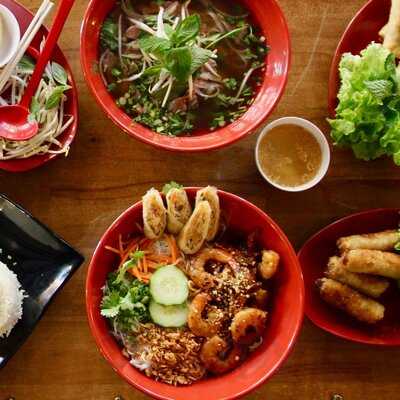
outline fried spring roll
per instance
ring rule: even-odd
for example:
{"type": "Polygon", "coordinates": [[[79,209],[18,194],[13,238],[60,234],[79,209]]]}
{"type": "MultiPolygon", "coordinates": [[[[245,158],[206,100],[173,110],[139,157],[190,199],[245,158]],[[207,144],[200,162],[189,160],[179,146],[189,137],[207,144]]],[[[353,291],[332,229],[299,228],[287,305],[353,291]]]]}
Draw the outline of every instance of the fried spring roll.
{"type": "Polygon", "coordinates": [[[375,233],[358,235],[354,235],[340,238],[337,242],[337,245],[340,251],[343,252],[356,249],[365,249],[374,250],[389,251],[393,250],[395,245],[400,241],[400,233],[396,230],[386,230],[386,231],[375,233]]]}
{"type": "Polygon", "coordinates": [[[167,207],[167,228],[170,233],[177,234],[180,232],[189,219],[192,211],[185,189],[176,188],[172,188],[166,195],[167,207]]]}
{"type": "Polygon", "coordinates": [[[211,207],[207,201],[200,201],[196,206],[190,218],[179,234],[178,243],[179,248],[186,254],[194,254],[200,250],[206,239],[209,228],[211,216],[211,207]]]}
{"type": "Polygon", "coordinates": [[[167,213],[165,208],[160,193],[156,189],[152,188],[142,197],[143,203],[143,214],[144,232],[146,237],[150,239],[155,239],[160,238],[163,234],[165,230],[167,222],[167,213]]]}
{"type": "Polygon", "coordinates": [[[207,241],[212,241],[215,237],[218,232],[219,228],[220,218],[220,206],[218,193],[216,187],[207,186],[197,192],[196,197],[196,205],[202,201],[207,201],[210,206],[212,211],[211,216],[209,229],[207,235],[207,241]]]}
{"type": "Polygon", "coordinates": [[[376,250],[366,250],[360,249],[358,250],[352,250],[344,254],[343,259],[343,264],[346,270],[353,272],[377,275],[389,278],[400,279],[400,255],[376,250]]]}
{"type": "Polygon", "coordinates": [[[400,57],[400,0],[392,0],[391,12],[390,13],[389,21],[386,27],[383,28],[381,32],[384,36],[384,40],[383,45],[397,57],[400,57]]]}
{"type": "Polygon", "coordinates": [[[385,309],[383,305],[361,294],[348,286],[334,280],[326,278],[322,278],[316,282],[318,288],[322,299],[331,305],[347,313],[358,320],[370,324],[374,324],[383,319],[385,309]]]}
{"type": "Polygon", "coordinates": [[[336,280],[372,297],[377,298],[383,294],[389,286],[389,282],[385,278],[364,274],[354,273],[346,270],[342,263],[342,259],[338,257],[331,257],[329,260],[327,270],[325,273],[326,277],[336,280]]]}

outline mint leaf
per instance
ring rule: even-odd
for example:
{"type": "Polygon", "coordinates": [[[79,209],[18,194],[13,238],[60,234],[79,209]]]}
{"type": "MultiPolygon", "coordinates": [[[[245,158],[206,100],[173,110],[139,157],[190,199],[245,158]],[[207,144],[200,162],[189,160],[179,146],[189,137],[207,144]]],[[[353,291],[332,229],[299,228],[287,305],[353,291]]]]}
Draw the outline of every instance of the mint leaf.
{"type": "Polygon", "coordinates": [[[192,75],[195,71],[196,71],[203,65],[213,56],[213,52],[209,50],[201,48],[197,46],[193,46],[191,49],[191,56],[192,58],[190,71],[192,75]]]}
{"type": "Polygon", "coordinates": [[[172,182],[167,183],[163,186],[162,193],[166,195],[167,195],[170,190],[173,189],[182,189],[183,187],[184,186],[174,181],[170,181],[172,182]]]}
{"type": "Polygon", "coordinates": [[[388,80],[384,80],[380,79],[382,80],[375,80],[365,81],[364,83],[368,90],[376,97],[380,99],[384,99],[384,98],[389,96],[392,94],[393,86],[393,82],[388,80]]]}
{"type": "Polygon", "coordinates": [[[169,40],[164,38],[160,38],[152,35],[147,35],[139,38],[139,45],[141,49],[145,52],[149,54],[153,54],[158,57],[162,57],[167,51],[171,49],[171,44],[169,40]]]}
{"type": "Polygon", "coordinates": [[[63,93],[67,90],[71,88],[71,86],[67,85],[62,85],[56,87],[48,98],[45,104],[45,108],[48,110],[54,108],[58,106],[61,100],[63,93]]]}
{"type": "Polygon", "coordinates": [[[66,72],[64,68],[59,64],[55,62],[52,62],[51,67],[53,77],[56,82],[62,85],[66,85],[67,83],[68,77],[66,72]]]}
{"type": "Polygon", "coordinates": [[[186,82],[191,74],[192,59],[191,50],[187,47],[182,47],[170,50],[166,55],[165,60],[165,66],[176,79],[181,82],[186,82]]]}
{"type": "Polygon", "coordinates": [[[200,31],[200,26],[201,22],[199,14],[193,14],[182,21],[178,24],[174,32],[171,36],[171,40],[175,46],[179,47],[185,44],[196,37],[200,31]]]}

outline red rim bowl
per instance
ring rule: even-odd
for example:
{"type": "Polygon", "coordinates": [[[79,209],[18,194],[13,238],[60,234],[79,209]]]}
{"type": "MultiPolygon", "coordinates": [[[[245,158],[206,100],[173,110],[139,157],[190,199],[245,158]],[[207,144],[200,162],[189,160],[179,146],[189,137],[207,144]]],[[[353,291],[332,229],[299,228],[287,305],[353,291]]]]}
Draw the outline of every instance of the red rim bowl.
{"type": "Polygon", "coordinates": [[[341,38],[333,58],[330,71],[328,95],[328,108],[330,116],[334,118],[336,113],[335,112],[338,103],[337,96],[340,85],[340,81],[338,67],[343,54],[349,52],[353,54],[358,54],[364,49],[373,41],[377,42],[381,42],[379,35],[379,31],[388,22],[391,5],[391,0],[370,0],[365,6],[360,9],[354,18],[350,22],[341,38]]]}
{"type": "Polygon", "coordinates": [[[254,102],[247,112],[238,120],[224,128],[215,131],[193,136],[181,137],[169,137],[160,135],[145,127],[133,121],[126,113],[116,106],[115,101],[108,92],[101,79],[98,69],[99,52],[98,47],[98,39],[102,23],[115,3],[115,0],[91,0],[86,11],[81,30],[81,61],[85,79],[98,103],[109,118],[124,131],[131,136],[153,146],[171,151],[190,152],[206,151],[226,146],[254,132],[269,116],[282,95],[286,85],[290,59],[290,41],[288,29],[284,15],[275,0],[244,0],[243,2],[261,27],[271,49],[267,58],[267,65],[263,79],[263,83],[254,102]]]}
{"type": "MultiPolygon", "coordinates": [[[[106,245],[117,245],[119,234],[127,235],[134,230],[137,222],[142,223],[142,206],[140,201],[124,212],[108,229],[99,242],[89,266],[86,284],[86,303],[90,328],[100,351],[116,372],[129,383],[138,389],[155,398],[165,400],[225,400],[237,398],[256,388],[273,375],[288,356],[294,344],[302,324],[304,301],[304,288],[301,270],[293,248],[285,235],[272,219],[252,204],[230,193],[219,191],[222,210],[226,216],[229,227],[245,234],[257,232],[260,245],[279,251],[282,258],[280,272],[275,279],[274,296],[277,300],[273,302],[268,327],[265,334],[263,343],[241,366],[229,373],[218,377],[209,378],[186,387],[176,387],[161,383],[147,377],[132,366],[122,354],[120,346],[109,332],[108,324],[100,314],[99,308],[104,284],[108,273],[115,269],[117,260],[113,254],[105,249],[106,245]]],[[[197,189],[187,188],[188,196],[193,200],[197,189]]]]}
{"type": "Polygon", "coordinates": [[[307,316],[314,324],[328,332],[345,339],[366,344],[386,346],[400,346],[400,321],[398,317],[398,311],[400,307],[400,292],[394,283],[378,301],[385,305],[386,309],[384,320],[375,326],[368,326],[358,322],[338,310],[331,307],[321,299],[318,292],[315,288],[315,281],[322,277],[329,258],[337,253],[336,241],[341,237],[356,234],[376,232],[387,229],[394,229],[398,228],[400,209],[376,209],[348,216],[326,227],[316,234],[303,246],[298,255],[303,272],[306,292],[305,305],[305,312],[307,316]]]}
{"type": "MultiPolygon", "coordinates": [[[[74,121],[71,125],[59,138],[62,144],[69,145],[72,143],[76,134],[78,123],[78,93],[71,69],[67,61],[60,48],[57,46],[53,53],[52,59],[64,67],[68,75],[69,83],[73,88],[67,93],[68,100],[65,104],[65,112],[70,115],[74,115],[74,121]]],[[[0,169],[11,172],[24,172],[38,167],[59,156],[59,154],[47,154],[30,157],[25,159],[8,160],[0,161],[0,169]]],[[[32,13],[19,3],[13,0],[0,0],[0,4],[6,6],[15,16],[19,23],[22,35],[25,31],[33,17],[32,13]]],[[[42,39],[48,32],[46,28],[42,27],[31,44],[31,48],[38,50],[42,39]]],[[[30,54],[33,55],[34,50],[30,49],[30,54]]]]}

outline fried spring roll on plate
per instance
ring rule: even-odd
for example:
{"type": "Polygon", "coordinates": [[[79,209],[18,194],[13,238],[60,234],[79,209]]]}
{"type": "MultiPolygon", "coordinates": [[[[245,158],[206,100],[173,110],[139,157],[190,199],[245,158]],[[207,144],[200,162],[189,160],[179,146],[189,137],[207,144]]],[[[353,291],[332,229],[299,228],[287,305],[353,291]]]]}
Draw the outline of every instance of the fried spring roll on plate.
{"type": "Polygon", "coordinates": [[[380,31],[384,39],[383,45],[397,57],[400,57],[400,0],[392,0],[391,10],[388,24],[380,31]]]}
{"type": "Polygon", "coordinates": [[[377,298],[383,294],[389,286],[389,282],[385,278],[364,274],[353,273],[345,269],[342,262],[342,259],[338,257],[331,257],[329,260],[327,269],[325,273],[326,277],[336,280],[372,297],[377,298]]]}
{"type": "Polygon", "coordinates": [[[360,321],[370,324],[374,324],[383,319],[385,309],[383,305],[361,294],[348,286],[329,278],[322,278],[316,282],[318,288],[322,299],[331,305],[345,312],[360,321]]]}
{"type": "Polygon", "coordinates": [[[347,271],[383,276],[388,278],[400,279],[400,255],[376,250],[368,250],[361,249],[357,250],[352,250],[344,254],[343,259],[343,264],[347,271]]]}
{"type": "Polygon", "coordinates": [[[393,250],[395,245],[400,241],[400,233],[396,230],[386,230],[386,231],[375,233],[358,235],[354,235],[340,238],[337,242],[337,245],[340,251],[343,252],[356,249],[363,249],[374,250],[389,251],[393,250]]]}

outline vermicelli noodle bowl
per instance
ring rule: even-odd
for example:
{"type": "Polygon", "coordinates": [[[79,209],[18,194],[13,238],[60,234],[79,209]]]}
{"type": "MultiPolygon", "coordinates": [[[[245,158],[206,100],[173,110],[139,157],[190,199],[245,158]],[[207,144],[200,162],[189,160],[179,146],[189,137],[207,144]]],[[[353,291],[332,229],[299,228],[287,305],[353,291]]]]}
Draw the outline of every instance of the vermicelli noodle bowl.
{"type": "Polygon", "coordinates": [[[247,237],[225,229],[224,218],[216,188],[208,187],[198,190],[194,204],[190,203],[185,190],[175,184],[164,187],[165,203],[159,192],[154,189],[149,190],[143,198],[143,219],[142,234],[126,237],[121,236],[117,247],[107,245],[106,249],[119,257],[119,266],[108,275],[101,304],[101,314],[109,321],[111,330],[122,346],[123,353],[130,361],[132,365],[153,379],[172,385],[188,385],[209,375],[220,375],[237,368],[262,342],[262,338],[268,323],[268,310],[271,296],[271,279],[279,269],[280,257],[277,252],[259,247],[253,234],[247,237]]]}

